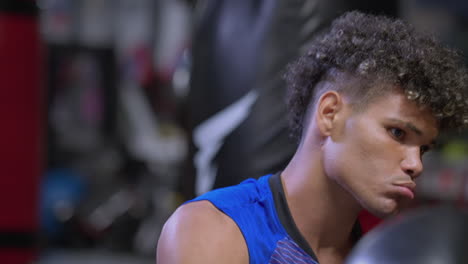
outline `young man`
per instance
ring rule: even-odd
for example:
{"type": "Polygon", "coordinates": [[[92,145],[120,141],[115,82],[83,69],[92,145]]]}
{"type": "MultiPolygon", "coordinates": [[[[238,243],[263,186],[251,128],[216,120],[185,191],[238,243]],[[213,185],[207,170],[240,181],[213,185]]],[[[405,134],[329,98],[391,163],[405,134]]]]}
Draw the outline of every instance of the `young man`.
{"type": "Polygon", "coordinates": [[[313,41],[308,53],[290,65],[286,78],[289,91],[288,103],[291,114],[292,128],[300,140],[296,153],[286,168],[277,174],[264,176],[258,180],[247,180],[239,185],[213,191],[182,205],[170,218],[163,229],[158,245],[157,264],[192,263],[342,263],[359,235],[358,214],[363,208],[380,217],[394,215],[409,201],[414,198],[415,180],[423,170],[422,155],[430,149],[441,130],[468,126],[467,73],[459,56],[436,42],[433,38],[416,32],[408,25],[398,20],[352,12],[336,19],[328,32],[313,41]]]}

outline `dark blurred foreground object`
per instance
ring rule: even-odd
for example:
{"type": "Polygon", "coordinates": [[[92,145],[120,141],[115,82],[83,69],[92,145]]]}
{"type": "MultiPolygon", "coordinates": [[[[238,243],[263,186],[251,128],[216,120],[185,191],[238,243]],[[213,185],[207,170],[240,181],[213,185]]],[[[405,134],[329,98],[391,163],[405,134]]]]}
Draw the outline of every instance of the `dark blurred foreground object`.
{"type": "Polygon", "coordinates": [[[383,224],[366,235],[357,245],[352,252],[346,263],[351,264],[387,264],[394,263],[403,264],[407,263],[416,264],[434,264],[438,263],[449,264],[459,264],[468,262],[468,211],[449,206],[439,206],[430,208],[421,208],[403,215],[383,224]]]}

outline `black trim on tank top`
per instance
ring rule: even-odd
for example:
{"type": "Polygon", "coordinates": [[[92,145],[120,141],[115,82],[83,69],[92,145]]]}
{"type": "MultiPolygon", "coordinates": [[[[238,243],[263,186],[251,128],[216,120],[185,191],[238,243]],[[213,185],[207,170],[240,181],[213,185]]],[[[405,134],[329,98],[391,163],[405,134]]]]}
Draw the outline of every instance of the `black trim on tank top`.
{"type": "MultiPolygon", "coordinates": [[[[318,263],[318,259],[312,249],[308,243],[302,235],[296,225],[288,207],[283,187],[280,176],[281,172],[278,172],[270,177],[269,182],[270,187],[272,192],[276,210],[280,221],[283,226],[288,234],[298,245],[301,248],[308,254],[318,263]]],[[[354,243],[358,241],[362,235],[362,230],[361,226],[358,221],[357,221],[353,228],[351,233],[351,237],[354,243]]]]}
{"type": "Polygon", "coordinates": [[[308,254],[318,263],[318,259],[312,249],[307,242],[298,229],[293,219],[288,206],[280,176],[281,172],[278,172],[270,177],[269,182],[270,186],[273,196],[276,210],[280,221],[283,226],[288,234],[298,245],[301,248],[308,254]]]}

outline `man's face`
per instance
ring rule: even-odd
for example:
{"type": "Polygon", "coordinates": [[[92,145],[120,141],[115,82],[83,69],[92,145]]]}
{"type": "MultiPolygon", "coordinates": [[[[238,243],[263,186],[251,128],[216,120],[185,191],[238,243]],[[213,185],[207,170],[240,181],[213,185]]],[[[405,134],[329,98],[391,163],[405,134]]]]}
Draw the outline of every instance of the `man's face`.
{"type": "MultiPolygon", "coordinates": [[[[323,146],[324,156],[324,166],[326,174],[341,185],[345,189],[366,209],[377,216],[384,217],[396,213],[403,204],[414,198],[414,180],[423,171],[422,156],[433,144],[438,133],[437,122],[429,110],[420,108],[416,103],[410,101],[401,93],[394,92],[376,99],[368,105],[366,109],[358,112],[349,111],[337,136],[327,138],[323,146]]],[[[345,108],[351,109],[349,105],[345,104],[345,108]]]]}

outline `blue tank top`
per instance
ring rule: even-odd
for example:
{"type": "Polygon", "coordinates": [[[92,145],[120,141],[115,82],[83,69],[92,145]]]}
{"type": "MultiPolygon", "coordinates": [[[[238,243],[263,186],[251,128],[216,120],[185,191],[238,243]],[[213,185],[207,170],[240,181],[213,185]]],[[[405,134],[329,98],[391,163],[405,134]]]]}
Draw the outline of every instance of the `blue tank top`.
{"type": "Polygon", "coordinates": [[[276,183],[281,184],[279,174],[263,176],[257,180],[253,179],[249,179],[244,181],[238,185],[219,189],[211,191],[188,202],[204,200],[210,201],[214,206],[234,220],[243,234],[248,250],[250,264],[292,264],[296,263],[307,264],[318,264],[317,259],[308,245],[293,224],[293,230],[287,229],[283,225],[285,221],[292,220],[283,195],[281,198],[282,186],[278,186],[280,195],[275,194],[276,190],[272,190],[276,183]],[[277,208],[283,208],[282,211],[286,211],[286,214],[278,214],[277,208]],[[274,179],[275,177],[277,181],[269,181],[274,179]]]}

